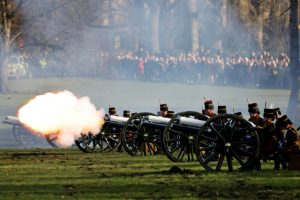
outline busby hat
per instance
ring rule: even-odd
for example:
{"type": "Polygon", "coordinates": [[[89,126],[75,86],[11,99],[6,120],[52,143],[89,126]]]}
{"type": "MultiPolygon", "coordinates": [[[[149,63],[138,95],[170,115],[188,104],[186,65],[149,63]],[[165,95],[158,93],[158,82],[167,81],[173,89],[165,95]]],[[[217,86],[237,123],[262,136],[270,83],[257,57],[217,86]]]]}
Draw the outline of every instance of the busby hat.
{"type": "Polygon", "coordinates": [[[168,107],[167,104],[160,104],[160,111],[168,111],[168,107]]]}
{"type": "Polygon", "coordinates": [[[167,111],[167,113],[166,117],[169,117],[170,118],[174,116],[174,111],[167,111]]]}
{"type": "Polygon", "coordinates": [[[243,116],[241,112],[235,112],[234,114],[240,117],[244,117],[243,116]]]}
{"type": "Polygon", "coordinates": [[[111,115],[115,115],[116,114],[116,110],[115,107],[109,107],[109,114],[111,115]]]}
{"type": "Polygon", "coordinates": [[[123,117],[128,117],[129,119],[130,115],[130,111],[128,110],[124,110],[123,113],[123,117]]]}
{"type": "Polygon", "coordinates": [[[227,113],[226,106],[221,105],[223,106],[218,106],[218,114],[226,114],[227,113]]]}
{"type": "Polygon", "coordinates": [[[284,127],[289,124],[292,125],[293,125],[292,121],[286,116],[288,115],[283,115],[283,116],[277,119],[278,120],[280,125],[284,126],[284,127]]]}
{"type": "Polygon", "coordinates": [[[214,109],[214,106],[212,100],[208,100],[204,102],[205,107],[206,111],[208,109],[214,109]]]}
{"type": "Polygon", "coordinates": [[[248,112],[251,113],[256,113],[260,114],[259,107],[258,109],[258,104],[256,103],[252,103],[248,104],[248,112]]]}
{"type": "Polygon", "coordinates": [[[269,108],[265,108],[264,111],[264,115],[263,113],[264,118],[267,118],[274,119],[275,112],[274,111],[276,110],[269,108]]]}

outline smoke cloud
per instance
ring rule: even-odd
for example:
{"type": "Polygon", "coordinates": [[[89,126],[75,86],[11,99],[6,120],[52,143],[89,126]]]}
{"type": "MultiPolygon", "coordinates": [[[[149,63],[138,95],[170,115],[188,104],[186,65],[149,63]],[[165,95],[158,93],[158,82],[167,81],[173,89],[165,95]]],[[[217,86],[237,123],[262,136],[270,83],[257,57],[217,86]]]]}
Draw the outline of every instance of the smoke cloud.
{"type": "Polygon", "coordinates": [[[25,105],[19,109],[18,116],[19,120],[28,127],[39,133],[44,135],[56,133],[58,134],[58,138],[57,142],[63,146],[69,146],[73,144],[75,139],[79,137],[83,133],[90,133],[95,134],[99,133],[104,121],[104,109],[97,110],[93,104],[90,101],[89,97],[78,98],[68,91],[63,91],[56,93],[48,93],[36,96],[25,105]]]}

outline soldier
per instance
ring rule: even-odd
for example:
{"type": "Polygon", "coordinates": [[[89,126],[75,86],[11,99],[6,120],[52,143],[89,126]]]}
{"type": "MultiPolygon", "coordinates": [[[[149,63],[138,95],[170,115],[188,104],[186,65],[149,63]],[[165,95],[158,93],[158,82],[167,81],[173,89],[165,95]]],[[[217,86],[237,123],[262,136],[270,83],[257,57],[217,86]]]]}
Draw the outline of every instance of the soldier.
{"type": "Polygon", "coordinates": [[[168,108],[167,104],[160,104],[160,111],[158,115],[164,117],[166,117],[168,113],[168,108]]]}
{"type": "Polygon", "coordinates": [[[255,124],[257,129],[262,129],[262,128],[264,124],[264,120],[260,115],[260,113],[257,103],[251,103],[249,104],[248,105],[248,110],[250,117],[248,121],[249,121],[255,124]]]}
{"type": "Polygon", "coordinates": [[[275,165],[273,169],[278,170],[280,169],[280,164],[282,165],[282,169],[286,169],[287,168],[287,164],[289,157],[289,155],[294,154],[299,152],[299,141],[298,143],[299,138],[299,134],[298,132],[293,125],[293,124],[289,118],[285,115],[283,115],[283,116],[279,118],[276,129],[277,130],[276,134],[278,134],[275,136],[281,140],[278,144],[277,148],[274,154],[274,161],[275,165]]]}
{"type": "Polygon", "coordinates": [[[109,115],[116,116],[117,116],[116,109],[115,107],[109,107],[109,115]]]}
{"type": "Polygon", "coordinates": [[[282,121],[283,126],[286,130],[285,139],[285,147],[286,151],[290,152],[291,153],[298,153],[299,151],[299,134],[297,130],[295,128],[293,124],[290,119],[286,117],[284,118],[283,119],[284,115],[282,121]]]}
{"type": "Polygon", "coordinates": [[[275,108],[274,110],[275,114],[274,118],[275,116],[275,126],[276,128],[280,126],[276,124],[280,122],[281,114],[280,108],[275,108]]]}
{"type": "MultiPolygon", "coordinates": [[[[264,119],[260,116],[260,112],[257,103],[252,103],[248,104],[248,110],[250,117],[248,121],[252,122],[256,127],[256,129],[259,135],[263,134],[262,133],[264,123],[264,119]],[[260,133],[262,134],[259,134],[260,133]]],[[[261,156],[259,154],[258,156],[255,160],[253,164],[253,166],[256,170],[260,170],[261,168],[260,160],[261,156]]],[[[252,169],[252,166],[251,167],[252,169]]]]}
{"type": "Polygon", "coordinates": [[[214,106],[212,100],[206,100],[204,103],[205,108],[205,112],[204,110],[205,115],[209,116],[210,117],[217,115],[213,112],[214,106]]]}
{"type": "Polygon", "coordinates": [[[276,117],[276,109],[265,108],[264,111],[264,120],[265,122],[263,127],[263,131],[261,135],[259,135],[261,149],[260,149],[262,157],[265,162],[269,156],[273,155],[274,163],[274,169],[277,170],[279,169],[280,162],[285,169],[286,165],[283,161],[280,155],[281,151],[282,151],[282,147],[280,147],[280,140],[281,140],[275,126],[274,121],[276,117]]]}

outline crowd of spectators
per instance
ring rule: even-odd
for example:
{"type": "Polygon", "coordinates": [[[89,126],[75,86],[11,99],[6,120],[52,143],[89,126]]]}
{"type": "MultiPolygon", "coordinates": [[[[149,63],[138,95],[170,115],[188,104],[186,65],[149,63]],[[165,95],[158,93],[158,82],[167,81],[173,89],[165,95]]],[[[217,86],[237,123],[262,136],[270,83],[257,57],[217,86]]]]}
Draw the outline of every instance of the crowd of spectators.
{"type": "Polygon", "coordinates": [[[179,52],[155,53],[151,53],[142,49],[136,52],[127,51],[110,53],[111,52],[100,52],[95,56],[91,55],[83,59],[79,56],[79,60],[71,59],[66,56],[60,55],[51,58],[49,54],[38,57],[29,55],[23,56],[22,69],[29,69],[22,71],[24,75],[26,71],[28,76],[22,75],[22,76],[36,78],[48,76],[81,76],[117,80],[130,80],[156,82],[176,82],[194,84],[228,85],[233,86],[271,88],[287,88],[290,86],[289,77],[289,67],[290,61],[288,56],[283,53],[278,56],[273,56],[269,51],[253,52],[249,54],[242,52],[231,54],[220,51],[213,51],[202,48],[198,52],[188,53],[179,52]]]}
{"type": "Polygon", "coordinates": [[[289,87],[289,67],[290,61],[287,55],[283,53],[279,56],[275,57],[269,51],[253,52],[249,55],[242,53],[230,55],[223,52],[212,52],[208,50],[201,49],[200,51],[193,53],[159,53],[153,54],[143,50],[135,53],[131,52],[121,52],[116,54],[100,53],[96,61],[100,70],[97,74],[103,78],[112,79],[122,79],[137,80],[157,82],[179,82],[193,84],[208,84],[257,87],[278,88],[285,88],[289,87]]]}

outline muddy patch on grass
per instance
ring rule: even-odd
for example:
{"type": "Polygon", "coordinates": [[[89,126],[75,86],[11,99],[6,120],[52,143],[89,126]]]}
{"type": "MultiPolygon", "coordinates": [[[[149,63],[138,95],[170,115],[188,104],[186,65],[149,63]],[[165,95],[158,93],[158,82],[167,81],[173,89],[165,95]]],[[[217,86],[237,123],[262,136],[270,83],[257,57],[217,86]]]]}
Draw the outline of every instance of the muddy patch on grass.
{"type": "Polygon", "coordinates": [[[162,174],[168,174],[166,175],[173,174],[199,174],[199,172],[193,171],[189,169],[181,169],[180,167],[176,166],[172,166],[169,170],[163,171],[162,170],[162,174]]]}

